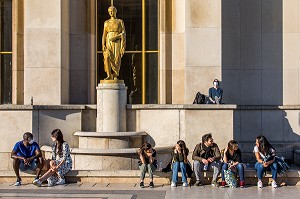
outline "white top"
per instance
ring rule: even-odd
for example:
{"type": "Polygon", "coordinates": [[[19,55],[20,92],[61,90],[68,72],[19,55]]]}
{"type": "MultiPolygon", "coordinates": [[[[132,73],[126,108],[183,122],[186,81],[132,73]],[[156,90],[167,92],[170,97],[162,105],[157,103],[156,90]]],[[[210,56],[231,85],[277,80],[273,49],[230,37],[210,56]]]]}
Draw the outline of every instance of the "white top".
{"type": "MultiPolygon", "coordinates": [[[[258,147],[256,145],[254,148],[254,153],[258,152],[262,159],[265,159],[267,157],[265,155],[260,152],[259,151],[258,147]]],[[[272,148],[270,148],[269,153],[270,154],[274,155],[275,157],[275,150],[272,148]]]]}

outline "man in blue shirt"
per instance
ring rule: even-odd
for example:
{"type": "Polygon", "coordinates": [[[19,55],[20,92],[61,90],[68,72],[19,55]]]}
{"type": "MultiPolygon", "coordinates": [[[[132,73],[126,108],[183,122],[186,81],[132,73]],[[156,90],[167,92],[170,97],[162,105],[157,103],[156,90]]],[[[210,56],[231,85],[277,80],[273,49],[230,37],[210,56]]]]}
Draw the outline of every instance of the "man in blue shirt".
{"type": "Polygon", "coordinates": [[[33,136],[31,133],[27,132],[23,134],[23,140],[16,143],[11,153],[11,157],[13,160],[13,166],[17,179],[16,183],[13,185],[18,186],[22,185],[21,184],[21,178],[19,174],[19,170],[24,171],[22,172],[30,170],[32,171],[36,171],[36,179],[38,179],[40,174],[43,167],[43,160],[41,152],[39,146],[36,142],[34,142],[33,136]]]}
{"type": "Polygon", "coordinates": [[[213,82],[213,88],[212,86],[209,90],[209,99],[207,103],[210,104],[222,104],[222,101],[223,89],[219,87],[219,80],[217,79],[216,78],[213,82]]]}

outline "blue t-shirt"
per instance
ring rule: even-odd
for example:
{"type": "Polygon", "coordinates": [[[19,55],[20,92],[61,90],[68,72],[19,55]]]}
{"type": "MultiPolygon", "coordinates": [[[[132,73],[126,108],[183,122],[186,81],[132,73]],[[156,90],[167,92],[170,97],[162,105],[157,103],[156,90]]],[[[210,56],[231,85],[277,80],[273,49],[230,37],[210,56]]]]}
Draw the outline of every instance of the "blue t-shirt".
{"type": "Polygon", "coordinates": [[[40,150],[39,145],[35,142],[32,143],[34,144],[30,144],[27,146],[26,147],[23,143],[23,141],[20,141],[16,143],[13,149],[13,151],[16,151],[17,155],[22,157],[29,158],[33,156],[35,156],[35,152],[36,150],[40,150]]]}

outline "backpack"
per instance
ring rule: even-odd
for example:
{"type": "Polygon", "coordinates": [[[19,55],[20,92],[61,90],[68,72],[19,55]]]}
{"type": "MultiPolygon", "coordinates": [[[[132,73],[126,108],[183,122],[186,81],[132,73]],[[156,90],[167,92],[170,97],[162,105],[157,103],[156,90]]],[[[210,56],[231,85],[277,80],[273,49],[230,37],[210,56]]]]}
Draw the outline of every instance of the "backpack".
{"type": "Polygon", "coordinates": [[[206,98],[205,95],[200,93],[201,92],[197,92],[197,93],[193,102],[193,104],[205,104],[206,99],[205,101],[206,98]]]}

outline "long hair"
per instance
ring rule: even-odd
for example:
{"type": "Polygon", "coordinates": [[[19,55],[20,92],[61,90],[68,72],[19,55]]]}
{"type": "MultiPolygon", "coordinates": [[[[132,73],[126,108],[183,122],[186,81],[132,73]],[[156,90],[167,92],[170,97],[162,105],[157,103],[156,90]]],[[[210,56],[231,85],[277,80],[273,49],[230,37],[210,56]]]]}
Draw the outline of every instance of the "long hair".
{"type": "Polygon", "coordinates": [[[147,143],[142,144],[142,145],[138,151],[138,154],[141,155],[145,155],[145,151],[150,149],[152,147],[151,144],[146,142],[147,143]]]}
{"type": "Polygon", "coordinates": [[[265,155],[266,155],[270,152],[269,151],[271,148],[274,149],[272,145],[268,142],[267,138],[262,135],[261,135],[256,138],[259,144],[258,149],[260,150],[258,151],[265,155]]]}
{"type": "Polygon", "coordinates": [[[60,129],[56,129],[52,131],[51,136],[55,138],[56,138],[56,144],[57,142],[56,149],[59,155],[60,154],[62,153],[62,146],[65,141],[64,142],[63,135],[60,129]]]}
{"type": "Polygon", "coordinates": [[[182,140],[180,140],[176,143],[181,147],[181,151],[183,155],[185,161],[187,161],[187,157],[189,153],[189,150],[186,146],[185,142],[182,140]]]}
{"type": "Polygon", "coordinates": [[[234,149],[237,145],[238,147],[238,142],[234,140],[230,140],[228,143],[228,149],[232,150],[233,152],[234,150],[234,149]]]}

